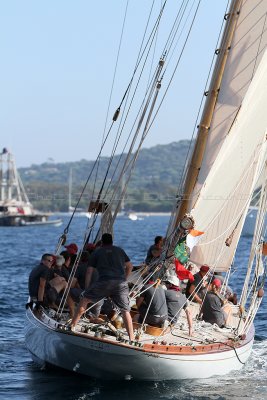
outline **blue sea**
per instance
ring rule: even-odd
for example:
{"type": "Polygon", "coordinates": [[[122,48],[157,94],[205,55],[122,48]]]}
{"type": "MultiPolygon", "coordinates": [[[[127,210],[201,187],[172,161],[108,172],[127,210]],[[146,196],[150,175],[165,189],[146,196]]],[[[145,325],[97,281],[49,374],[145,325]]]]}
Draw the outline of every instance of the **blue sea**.
{"type": "MultiPolygon", "coordinates": [[[[64,224],[60,227],[47,226],[43,227],[0,228],[1,273],[0,288],[0,399],[36,400],[59,399],[65,400],[144,399],[177,399],[190,400],[195,399],[202,400],[211,399],[215,400],[242,399],[267,399],[267,300],[264,298],[255,322],[256,330],[256,338],[251,357],[242,370],[223,377],[216,377],[205,380],[145,383],[131,381],[123,382],[104,382],[57,369],[41,371],[33,362],[24,344],[24,326],[25,304],[27,300],[27,282],[29,273],[34,265],[39,262],[40,256],[46,252],[54,252],[56,244],[68,221],[68,216],[63,216],[64,224]]],[[[157,235],[165,235],[168,217],[164,216],[150,216],[136,221],[123,220],[117,221],[114,230],[115,243],[125,249],[134,264],[138,264],[144,259],[147,249],[153,242],[153,238],[157,235]]],[[[244,269],[250,246],[251,238],[242,236],[235,259],[235,290],[240,293],[239,276],[244,274],[244,269]]],[[[77,217],[73,222],[69,230],[67,243],[75,242],[80,244],[87,221],[85,217],[77,217]]]]}

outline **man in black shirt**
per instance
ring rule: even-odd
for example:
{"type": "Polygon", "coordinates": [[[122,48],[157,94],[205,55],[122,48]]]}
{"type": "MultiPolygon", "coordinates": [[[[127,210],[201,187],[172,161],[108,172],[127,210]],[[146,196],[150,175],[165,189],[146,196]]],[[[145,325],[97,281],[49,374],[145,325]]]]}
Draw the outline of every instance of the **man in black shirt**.
{"type": "Polygon", "coordinates": [[[198,273],[194,274],[194,281],[192,282],[189,280],[186,287],[186,297],[195,302],[202,304],[202,300],[204,297],[207,290],[208,283],[206,278],[207,278],[209,271],[209,267],[206,265],[202,265],[198,273]]]}
{"type": "Polygon", "coordinates": [[[94,251],[91,256],[90,265],[87,270],[87,287],[79,304],[71,324],[71,329],[74,329],[81,316],[86,310],[88,303],[98,303],[104,298],[110,297],[118,308],[121,310],[124,323],[130,340],[134,340],[132,320],[130,313],[129,291],[127,279],[132,270],[132,265],[129,258],[122,248],[113,245],[113,240],[111,234],[106,233],[102,235],[102,246],[94,251]],[[90,288],[91,279],[95,268],[98,273],[98,279],[90,288]]]}
{"type": "Polygon", "coordinates": [[[202,317],[204,321],[208,322],[212,324],[216,324],[220,327],[224,327],[226,320],[226,315],[222,309],[222,305],[224,304],[223,300],[218,296],[218,292],[221,286],[221,281],[217,278],[212,281],[211,286],[211,290],[207,292],[203,302],[201,312],[202,310],[203,315],[202,317]]]}
{"type": "Polygon", "coordinates": [[[167,290],[165,290],[165,293],[168,311],[168,319],[171,324],[175,325],[179,318],[182,309],[184,310],[186,315],[189,331],[189,336],[191,336],[193,332],[192,318],[191,313],[189,309],[189,303],[185,295],[180,291],[179,284],[179,280],[176,275],[174,271],[172,271],[166,274],[165,283],[167,290]]]}
{"type": "Polygon", "coordinates": [[[42,255],[41,261],[39,265],[33,268],[29,276],[28,286],[29,290],[29,294],[32,301],[37,301],[43,304],[46,285],[49,278],[50,271],[53,261],[53,255],[47,253],[42,255]]]}
{"type": "Polygon", "coordinates": [[[145,261],[146,264],[149,264],[156,259],[159,258],[160,255],[162,251],[163,243],[163,237],[161,236],[156,236],[154,240],[154,244],[153,245],[149,247],[145,261]]]}
{"type": "Polygon", "coordinates": [[[136,303],[140,315],[138,322],[140,323],[144,322],[152,326],[162,327],[167,319],[168,315],[167,305],[165,295],[165,291],[160,284],[150,281],[149,280],[148,284],[144,285],[142,289],[142,294],[137,298],[136,303]]]}

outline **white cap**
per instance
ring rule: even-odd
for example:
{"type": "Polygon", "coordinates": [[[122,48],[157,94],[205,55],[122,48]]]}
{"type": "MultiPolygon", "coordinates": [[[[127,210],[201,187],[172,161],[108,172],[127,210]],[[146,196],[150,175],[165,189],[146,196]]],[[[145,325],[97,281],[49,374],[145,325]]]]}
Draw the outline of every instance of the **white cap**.
{"type": "Polygon", "coordinates": [[[65,263],[65,259],[62,255],[58,255],[57,257],[56,255],[56,265],[60,267],[61,266],[65,263]]]}
{"type": "Polygon", "coordinates": [[[168,282],[175,286],[179,286],[180,284],[180,282],[174,270],[167,270],[165,274],[165,278],[163,280],[168,282]]]}

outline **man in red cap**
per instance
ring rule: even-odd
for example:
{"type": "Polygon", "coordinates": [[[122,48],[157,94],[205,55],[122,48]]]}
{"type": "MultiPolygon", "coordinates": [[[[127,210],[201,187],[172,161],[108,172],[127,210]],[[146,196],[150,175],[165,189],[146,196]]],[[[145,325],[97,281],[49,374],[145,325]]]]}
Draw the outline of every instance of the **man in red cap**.
{"type": "Polygon", "coordinates": [[[212,281],[211,286],[211,290],[207,292],[203,302],[201,312],[203,313],[202,317],[204,321],[212,324],[216,324],[220,327],[225,326],[226,318],[227,316],[222,309],[222,305],[226,302],[219,296],[219,292],[221,285],[221,280],[217,278],[212,281]]]}
{"type": "Polygon", "coordinates": [[[89,252],[90,253],[91,253],[96,249],[96,245],[93,243],[87,243],[86,247],[85,245],[85,250],[89,252]]]}
{"type": "Polygon", "coordinates": [[[194,281],[192,282],[188,281],[186,288],[186,297],[193,301],[198,303],[201,304],[207,290],[207,286],[206,275],[207,275],[209,271],[209,267],[206,265],[202,265],[198,273],[194,274],[194,281]]]}
{"type": "Polygon", "coordinates": [[[78,246],[74,243],[71,243],[71,244],[64,246],[67,250],[69,254],[73,255],[77,254],[78,250],[78,246]]]}

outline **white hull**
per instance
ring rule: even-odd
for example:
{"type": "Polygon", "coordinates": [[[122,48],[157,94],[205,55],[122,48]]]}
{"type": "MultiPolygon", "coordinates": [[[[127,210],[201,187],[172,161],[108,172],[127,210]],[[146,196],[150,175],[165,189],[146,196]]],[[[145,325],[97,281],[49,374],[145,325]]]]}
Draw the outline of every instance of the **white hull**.
{"type": "Polygon", "coordinates": [[[50,225],[57,226],[61,226],[63,222],[62,221],[61,219],[57,219],[53,220],[39,221],[25,222],[21,222],[20,226],[45,226],[50,225]]]}
{"type": "Polygon", "coordinates": [[[253,342],[253,337],[235,350],[229,347],[229,350],[214,351],[203,354],[195,354],[194,349],[189,348],[192,354],[169,354],[146,350],[137,346],[132,346],[115,341],[99,339],[85,334],[76,335],[71,332],[56,330],[56,322],[50,318],[50,325],[43,323],[34,316],[31,310],[27,310],[27,317],[25,337],[27,347],[32,355],[33,359],[43,366],[49,364],[96,378],[118,380],[145,380],[150,381],[206,378],[216,375],[224,375],[234,370],[240,370],[250,355],[253,342]]]}
{"type": "Polygon", "coordinates": [[[125,220],[129,220],[134,221],[138,220],[138,216],[133,212],[127,211],[122,211],[118,213],[117,212],[116,219],[121,220],[121,219],[125,220]]]}
{"type": "Polygon", "coordinates": [[[13,227],[39,226],[45,226],[49,225],[58,226],[62,225],[62,220],[60,219],[48,219],[48,215],[46,214],[32,214],[26,215],[12,214],[8,215],[7,214],[3,215],[0,215],[0,226],[13,227]]]}

